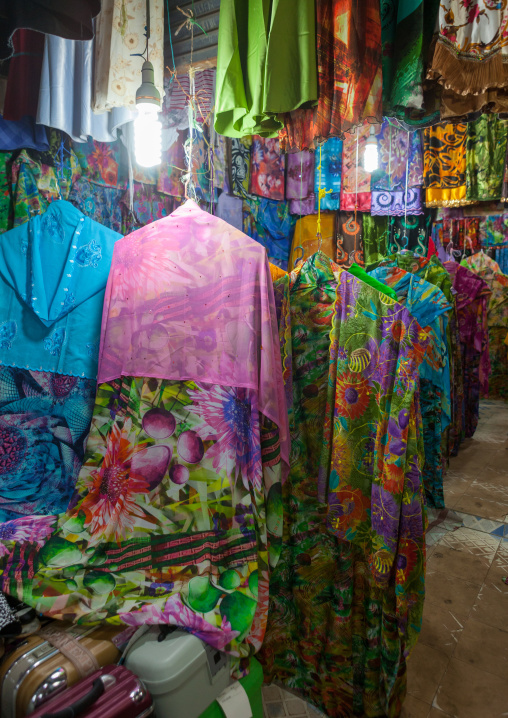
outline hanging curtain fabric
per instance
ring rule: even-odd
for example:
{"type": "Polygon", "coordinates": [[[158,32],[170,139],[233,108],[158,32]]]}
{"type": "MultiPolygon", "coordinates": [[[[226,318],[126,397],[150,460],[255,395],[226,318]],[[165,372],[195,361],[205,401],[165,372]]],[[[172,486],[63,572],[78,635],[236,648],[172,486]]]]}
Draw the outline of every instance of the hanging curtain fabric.
{"type": "Polygon", "coordinates": [[[453,306],[447,301],[442,291],[428,282],[398,267],[392,266],[381,266],[369,273],[396,291],[398,299],[416,319],[427,336],[428,340],[424,360],[420,365],[420,397],[423,425],[423,436],[425,460],[422,473],[427,503],[428,507],[445,508],[443,484],[443,460],[441,442],[442,435],[451,422],[451,403],[450,366],[447,343],[448,316],[453,306]]]}
{"type": "Polygon", "coordinates": [[[489,114],[480,116],[477,120],[470,121],[467,125],[466,174],[466,199],[476,202],[483,201],[497,201],[501,199],[502,193],[508,133],[508,121],[497,116],[489,114]]]}
{"type": "MultiPolygon", "coordinates": [[[[146,46],[145,25],[146,27],[145,4],[136,0],[122,0],[121,4],[114,0],[102,0],[102,9],[96,24],[94,78],[94,87],[92,107],[93,112],[101,113],[116,107],[135,109],[135,101],[136,91],[141,83],[141,69],[144,58],[138,55],[145,53],[146,46]]],[[[164,91],[163,85],[164,65],[164,0],[150,0],[150,38],[148,42],[148,58],[154,69],[154,83],[162,99],[164,91]]]]}
{"type": "Polygon", "coordinates": [[[320,146],[316,152],[316,158],[314,174],[314,191],[316,199],[316,210],[318,207],[318,194],[320,189],[324,189],[327,193],[321,199],[321,210],[336,210],[340,209],[342,163],[343,143],[341,139],[337,138],[330,138],[324,144],[320,146]]]}
{"type": "Polygon", "coordinates": [[[258,135],[266,137],[276,137],[283,124],[277,115],[316,101],[318,96],[315,47],[315,0],[226,0],[221,3],[219,26],[215,112],[215,130],[222,135],[239,138],[245,135],[258,135]]]}
{"type": "Polygon", "coordinates": [[[0,474],[0,521],[15,519],[26,526],[25,515],[46,515],[66,510],[81,466],[93,408],[103,301],[114,244],[121,236],[87,218],[68,202],[54,201],[44,214],[2,235],[0,262],[0,298],[2,322],[0,330],[0,405],[2,444],[8,451],[4,450],[0,474]]]}
{"type": "Polygon", "coordinates": [[[374,0],[317,0],[317,55],[319,82],[319,100],[316,108],[312,110],[299,110],[285,116],[285,127],[281,134],[281,145],[285,151],[315,148],[319,142],[334,136],[339,136],[371,119],[377,122],[382,122],[381,23],[379,3],[374,0]]]}
{"type": "Polygon", "coordinates": [[[438,81],[444,88],[443,95],[442,117],[465,114],[481,110],[488,104],[491,111],[502,112],[508,108],[508,97],[504,91],[508,84],[508,74],[506,63],[508,51],[505,41],[507,19],[506,8],[486,0],[479,0],[471,5],[461,0],[445,0],[439,6],[439,14],[437,40],[427,73],[427,78],[438,81]]]}
{"type": "Polygon", "coordinates": [[[366,124],[357,128],[355,132],[346,134],[343,142],[342,165],[341,193],[340,206],[341,210],[352,211],[371,212],[371,174],[363,168],[363,159],[366,143],[370,133],[370,125],[366,124]]]}
{"type": "Polygon", "coordinates": [[[421,420],[417,410],[418,366],[425,351],[420,328],[404,307],[333,263],[320,251],[275,284],[282,283],[280,331],[292,442],[290,473],[283,492],[285,538],[280,560],[271,580],[267,634],[260,654],[266,682],[282,683],[329,716],[399,716],[406,688],[406,659],[417,639],[423,606],[425,550],[424,511],[420,471],[421,451],[421,420]]]}
{"type": "Polygon", "coordinates": [[[467,205],[473,202],[466,198],[466,157],[467,123],[451,124],[441,123],[425,129],[423,134],[424,140],[424,171],[423,175],[427,207],[449,207],[467,205]]]}
{"type": "Polygon", "coordinates": [[[99,360],[97,396],[85,460],[68,513],[59,516],[31,517],[29,541],[23,541],[11,523],[1,527],[3,588],[12,593],[22,591],[24,601],[53,617],[93,625],[98,621],[180,626],[237,659],[246,658],[261,647],[267,619],[269,574],[281,551],[282,522],[281,485],[289,455],[287,419],[272,282],[264,248],[189,201],[168,217],[144,227],[116,244],[104,302],[104,319],[99,360]],[[53,567],[63,564],[74,567],[55,583],[53,567]]]}
{"type": "Polygon", "coordinates": [[[415,111],[423,110],[424,105],[423,83],[424,77],[424,65],[428,48],[431,40],[439,5],[438,0],[383,0],[381,18],[383,90],[383,115],[390,117],[394,116],[404,118],[408,109],[415,111]]]}
{"type": "Polygon", "coordinates": [[[452,454],[456,454],[460,444],[465,438],[470,438],[474,435],[478,422],[480,393],[486,396],[488,393],[490,366],[487,312],[491,292],[487,283],[470,270],[452,261],[448,261],[444,264],[452,279],[455,292],[458,320],[458,329],[460,341],[464,390],[464,400],[462,406],[456,408],[456,414],[459,419],[458,425],[451,427],[452,454]]]}
{"type": "MultiPolygon", "coordinates": [[[[101,0],[66,0],[64,4],[59,0],[17,0],[3,4],[3,9],[7,17],[2,20],[4,24],[0,46],[0,60],[10,57],[16,50],[12,42],[16,29],[21,28],[30,30],[42,35],[51,35],[74,40],[91,40],[94,36],[94,18],[101,12],[101,0]]],[[[105,3],[102,1],[103,13],[105,3]]]]}
{"type": "Polygon", "coordinates": [[[395,216],[424,214],[422,201],[423,165],[420,131],[410,133],[395,125],[390,121],[384,120],[378,140],[379,168],[372,174],[371,185],[372,192],[371,211],[373,215],[386,215],[395,216]]]}
{"type": "Polygon", "coordinates": [[[117,129],[134,118],[135,114],[125,107],[114,107],[111,111],[98,114],[92,111],[93,75],[93,41],[83,42],[64,39],[49,35],[45,37],[44,52],[37,113],[37,123],[61,130],[77,142],[87,142],[89,137],[102,142],[111,142],[117,139],[117,129]]]}

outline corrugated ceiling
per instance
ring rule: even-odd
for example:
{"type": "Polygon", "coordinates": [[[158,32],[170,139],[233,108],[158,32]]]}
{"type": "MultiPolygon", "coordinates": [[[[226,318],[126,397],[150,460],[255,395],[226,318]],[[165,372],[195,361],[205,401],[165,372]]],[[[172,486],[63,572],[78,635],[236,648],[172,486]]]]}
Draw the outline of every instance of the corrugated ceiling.
{"type": "MultiPolygon", "coordinates": [[[[178,29],[186,19],[184,15],[178,8],[186,11],[194,9],[195,17],[197,21],[206,32],[206,34],[196,25],[194,25],[194,34],[192,60],[193,64],[197,64],[206,60],[216,59],[217,52],[220,0],[193,0],[165,0],[169,6],[169,12],[174,55],[177,66],[188,65],[191,59],[191,31],[186,27],[182,27],[176,35],[178,29]]],[[[171,67],[171,54],[169,36],[166,31],[165,55],[166,65],[171,67]]]]}

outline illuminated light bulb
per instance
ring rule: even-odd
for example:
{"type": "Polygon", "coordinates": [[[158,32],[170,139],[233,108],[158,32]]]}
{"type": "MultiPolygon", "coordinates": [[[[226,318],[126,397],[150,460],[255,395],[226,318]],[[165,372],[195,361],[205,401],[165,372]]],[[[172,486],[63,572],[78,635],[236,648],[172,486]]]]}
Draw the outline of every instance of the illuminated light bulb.
{"type": "Polygon", "coordinates": [[[140,166],[145,167],[152,167],[161,164],[162,142],[161,131],[162,133],[162,127],[158,117],[158,109],[156,105],[147,103],[140,103],[137,105],[138,115],[134,121],[134,143],[136,163],[140,166]]]}
{"type": "Polygon", "coordinates": [[[369,139],[368,137],[364,151],[363,166],[366,172],[371,173],[379,168],[379,160],[377,140],[375,136],[375,131],[373,126],[371,126],[369,139]]]}
{"type": "Polygon", "coordinates": [[[152,167],[161,164],[162,140],[161,135],[162,127],[158,117],[160,109],[160,95],[154,83],[154,74],[153,65],[146,60],[142,67],[142,83],[136,93],[136,107],[138,115],[134,122],[134,144],[136,163],[143,167],[152,167]]]}

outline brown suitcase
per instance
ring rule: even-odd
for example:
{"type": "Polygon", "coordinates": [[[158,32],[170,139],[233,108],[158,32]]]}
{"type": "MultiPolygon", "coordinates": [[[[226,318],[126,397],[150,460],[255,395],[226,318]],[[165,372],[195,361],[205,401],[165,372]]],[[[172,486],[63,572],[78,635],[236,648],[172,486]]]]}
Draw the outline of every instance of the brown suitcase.
{"type": "Polygon", "coordinates": [[[25,718],[51,697],[73,685],[99,668],[117,662],[121,655],[118,647],[125,643],[133,629],[125,626],[119,627],[100,626],[96,627],[76,626],[57,621],[46,626],[38,633],[30,636],[19,644],[0,664],[0,718],[25,718]]]}

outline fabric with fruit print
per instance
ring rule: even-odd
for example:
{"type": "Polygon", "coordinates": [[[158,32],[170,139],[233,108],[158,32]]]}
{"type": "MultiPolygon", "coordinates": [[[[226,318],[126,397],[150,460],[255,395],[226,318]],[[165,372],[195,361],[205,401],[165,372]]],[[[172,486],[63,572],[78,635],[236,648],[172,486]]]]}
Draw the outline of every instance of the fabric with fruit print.
{"type": "Polygon", "coordinates": [[[415,642],[421,622],[424,589],[425,519],[420,469],[423,453],[418,395],[418,367],[425,350],[419,326],[404,307],[336,265],[319,252],[275,284],[286,389],[288,393],[292,446],[289,478],[283,488],[284,537],[281,555],[270,582],[270,603],[267,633],[260,653],[266,680],[281,682],[330,716],[399,716],[406,685],[406,657],[415,642]]]}
{"type": "MultiPolygon", "coordinates": [[[[95,39],[94,94],[92,108],[94,112],[104,112],[116,107],[127,107],[134,109],[136,101],[136,91],[141,83],[141,69],[146,48],[146,0],[102,0],[102,8],[96,22],[95,39]]],[[[164,0],[151,0],[150,5],[150,37],[148,43],[148,57],[154,68],[154,81],[162,99],[164,93],[163,83],[164,65],[164,0]]]]}
{"type": "Polygon", "coordinates": [[[49,616],[86,623],[105,621],[133,625],[165,623],[184,627],[217,648],[245,658],[261,645],[266,624],[270,567],[276,565],[281,547],[282,525],[280,435],[277,427],[258,412],[256,393],[252,390],[146,378],[125,377],[99,386],[84,464],[68,511],[58,517],[49,517],[40,530],[44,531],[34,545],[38,519],[30,516],[25,529],[15,521],[4,523],[0,531],[4,591],[22,591],[26,601],[49,616]],[[31,556],[26,563],[15,558],[20,549],[31,556]]]}

